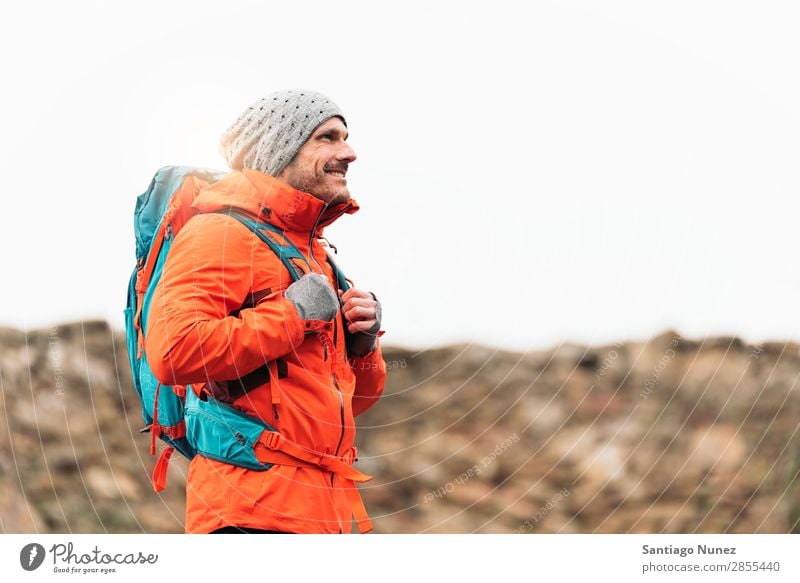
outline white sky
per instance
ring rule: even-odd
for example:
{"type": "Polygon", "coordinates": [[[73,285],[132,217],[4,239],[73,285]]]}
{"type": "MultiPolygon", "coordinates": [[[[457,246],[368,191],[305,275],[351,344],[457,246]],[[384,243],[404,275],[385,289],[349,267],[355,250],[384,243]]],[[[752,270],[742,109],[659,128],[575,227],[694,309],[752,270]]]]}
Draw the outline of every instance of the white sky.
{"type": "Polygon", "coordinates": [[[225,168],[216,146],[221,132],[252,102],[272,90],[303,86],[326,92],[345,110],[357,159],[348,181],[363,210],[327,229],[345,273],[383,300],[385,342],[420,347],[465,340],[515,349],[540,348],[566,340],[596,343],[649,336],[672,326],[687,335],[740,334],[748,341],[799,339],[798,200],[800,137],[800,9],[793,2],[541,2],[441,3],[255,2],[28,2],[0,8],[2,212],[0,218],[3,270],[0,325],[31,328],[74,319],[105,318],[121,329],[127,280],[134,263],[132,216],[135,200],[161,165],[184,164],[225,168]]]}

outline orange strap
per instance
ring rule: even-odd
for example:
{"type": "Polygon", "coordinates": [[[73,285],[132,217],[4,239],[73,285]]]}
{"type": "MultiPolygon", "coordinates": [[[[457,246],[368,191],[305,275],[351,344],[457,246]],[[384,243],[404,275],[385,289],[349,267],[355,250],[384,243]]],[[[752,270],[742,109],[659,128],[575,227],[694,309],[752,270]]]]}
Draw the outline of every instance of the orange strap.
{"type": "Polygon", "coordinates": [[[142,272],[140,269],[137,273],[137,284],[136,288],[137,292],[137,310],[134,317],[134,325],[137,335],[137,359],[141,359],[143,350],[143,332],[141,328],[141,316],[144,292],[139,291],[139,286],[138,282],[141,281],[142,272]]]}
{"type": "Polygon", "coordinates": [[[354,518],[360,533],[365,534],[373,530],[373,526],[365,508],[364,504],[357,487],[353,481],[345,480],[345,493],[347,498],[354,518]]]}
{"type": "Polygon", "coordinates": [[[271,396],[271,401],[275,420],[279,419],[278,410],[278,406],[280,403],[280,390],[278,382],[277,360],[273,360],[268,363],[269,379],[269,383],[268,385],[271,396]]]}
{"type": "MultiPolygon", "coordinates": [[[[286,454],[288,458],[280,456],[281,460],[291,458],[305,462],[305,464],[297,467],[313,467],[339,474],[344,478],[357,482],[366,482],[373,478],[363,473],[351,466],[356,458],[357,451],[354,447],[343,456],[338,457],[309,450],[287,439],[279,433],[272,431],[264,431],[255,444],[260,445],[271,451],[263,452],[256,448],[256,457],[260,460],[265,454],[275,459],[275,454],[286,454]]],[[[284,465],[290,465],[282,462],[272,462],[265,459],[266,463],[278,463],[284,465]]]]}
{"type": "Polygon", "coordinates": [[[154,467],[152,475],[152,481],[155,492],[160,492],[166,487],[167,471],[170,458],[175,448],[169,446],[163,449],[154,467]]]}
{"type": "Polygon", "coordinates": [[[265,431],[261,435],[256,443],[255,452],[256,457],[263,463],[270,463],[289,466],[314,468],[338,474],[344,481],[345,494],[353,516],[361,533],[370,532],[373,528],[355,482],[363,483],[373,478],[353,468],[352,464],[357,458],[357,450],[354,446],[343,456],[338,457],[308,450],[289,440],[277,432],[265,431]]]}
{"type": "MultiPolygon", "coordinates": [[[[153,420],[150,426],[151,440],[151,455],[155,455],[156,451],[156,440],[163,434],[173,439],[186,436],[185,419],[173,426],[163,426],[158,421],[158,406],[159,396],[162,385],[159,382],[156,387],[154,402],[153,420]]],[[[174,450],[172,446],[167,446],[160,454],[153,469],[152,480],[155,492],[160,492],[166,487],[166,474],[170,458],[174,450]]]]}
{"type": "Polygon", "coordinates": [[[143,340],[144,332],[141,327],[141,318],[142,308],[144,301],[144,295],[149,284],[157,261],[168,225],[168,217],[166,215],[162,220],[161,224],[153,239],[153,243],[147,257],[147,261],[137,271],[135,289],[137,293],[137,309],[134,319],[134,326],[137,332],[137,358],[141,358],[143,349],[144,339],[143,340]]]}

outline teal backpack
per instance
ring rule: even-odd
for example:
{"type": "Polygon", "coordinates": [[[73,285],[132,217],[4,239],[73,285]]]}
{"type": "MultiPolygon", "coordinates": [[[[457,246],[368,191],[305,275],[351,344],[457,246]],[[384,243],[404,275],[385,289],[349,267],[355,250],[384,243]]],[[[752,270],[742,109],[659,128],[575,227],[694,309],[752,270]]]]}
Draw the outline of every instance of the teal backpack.
{"type": "MultiPolygon", "coordinates": [[[[129,281],[125,314],[127,349],[135,388],[140,398],[145,426],[139,432],[151,434],[151,455],[155,455],[157,437],[166,443],[155,465],[152,477],[155,491],[160,491],[165,487],[168,462],[175,449],[190,460],[199,453],[212,459],[255,470],[268,470],[272,464],[259,462],[252,448],[264,431],[276,432],[273,427],[222,402],[206,396],[202,399],[188,386],[184,388],[162,385],[152,373],[142,344],[152,296],[161,277],[163,267],[177,232],[196,212],[191,206],[200,186],[220,180],[225,174],[216,171],[180,166],[169,166],[158,170],[147,191],[138,197],[134,213],[134,229],[136,240],[136,265],[129,281]],[[187,180],[194,182],[183,188],[187,180]]],[[[237,220],[253,232],[280,258],[294,281],[304,275],[294,262],[307,265],[307,260],[286,237],[287,245],[279,244],[270,232],[281,233],[279,228],[231,209],[224,213],[237,220]]],[[[350,286],[343,274],[328,255],[340,289],[347,290],[350,286]]]]}

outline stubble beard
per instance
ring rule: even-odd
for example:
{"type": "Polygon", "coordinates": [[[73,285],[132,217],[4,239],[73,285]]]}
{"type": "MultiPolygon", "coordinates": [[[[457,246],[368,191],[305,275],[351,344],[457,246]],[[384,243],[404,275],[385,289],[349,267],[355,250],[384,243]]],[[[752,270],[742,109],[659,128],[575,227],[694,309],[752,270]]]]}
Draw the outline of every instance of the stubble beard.
{"type": "Polygon", "coordinates": [[[323,179],[317,188],[313,188],[307,191],[305,191],[323,201],[327,207],[346,202],[350,199],[349,188],[345,185],[334,185],[326,184],[329,174],[323,174],[323,179]]]}
{"type": "Polygon", "coordinates": [[[287,183],[293,188],[300,191],[305,192],[322,201],[327,207],[346,202],[350,199],[350,194],[347,185],[332,185],[327,183],[330,177],[324,170],[322,176],[314,175],[292,179],[288,177],[287,183]]]}

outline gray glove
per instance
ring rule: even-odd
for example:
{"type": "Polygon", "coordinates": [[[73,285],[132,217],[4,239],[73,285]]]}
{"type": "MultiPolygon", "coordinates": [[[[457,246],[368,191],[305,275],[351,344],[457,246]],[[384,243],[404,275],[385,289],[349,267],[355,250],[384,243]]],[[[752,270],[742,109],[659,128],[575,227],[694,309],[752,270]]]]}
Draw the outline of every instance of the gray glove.
{"type": "Polygon", "coordinates": [[[302,320],[316,320],[331,321],[339,310],[339,301],[336,294],[325,277],[317,273],[308,273],[288,287],[285,293],[286,298],[293,302],[302,320]]]}
{"type": "Polygon", "coordinates": [[[377,303],[376,308],[376,323],[369,329],[363,332],[349,333],[345,328],[348,353],[355,356],[363,356],[375,350],[377,343],[377,335],[380,330],[382,315],[382,309],[381,304],[374,293],[370,292],[377,303]]]}

